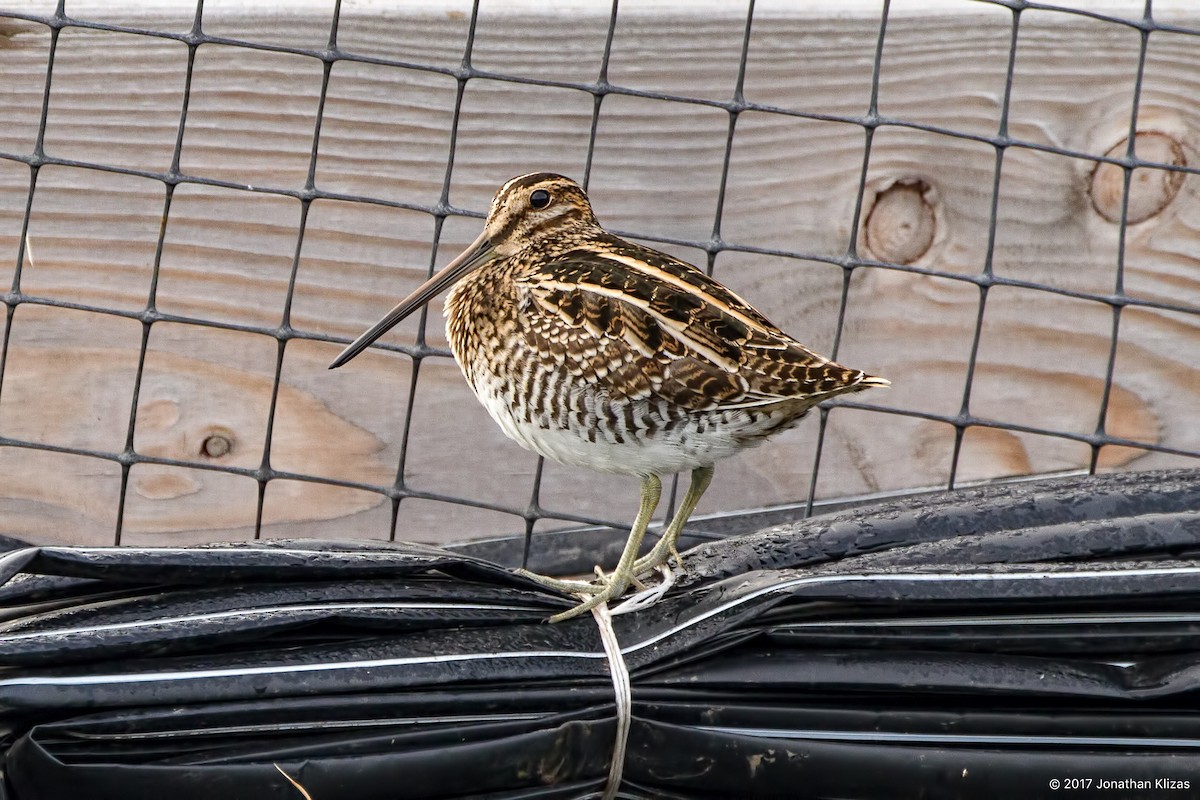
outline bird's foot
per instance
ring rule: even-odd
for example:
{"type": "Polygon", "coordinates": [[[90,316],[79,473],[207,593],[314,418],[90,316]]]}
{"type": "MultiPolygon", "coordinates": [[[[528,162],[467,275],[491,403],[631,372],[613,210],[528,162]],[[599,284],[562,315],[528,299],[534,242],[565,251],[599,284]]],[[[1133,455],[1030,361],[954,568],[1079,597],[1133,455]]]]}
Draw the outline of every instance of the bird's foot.
{"type": "Polygon", "coordinates": [[[620,598],[630,584],[629,574],[622,576],[615,572],[611,575],[606,575],[598,565],[595,569],[597,577],[596,581],[590,582],[552,578],[518,568],[516,573],[549,588],[576,596],[584,600],[579,605],[550,617],[549,622],[559,622],[582,614],[601,604],[620,598]]]}
{"type": "Polygon", "coordinates": [[[615,574],[606,577],[603,584],[588,584],[589,588],[587,592],[577,593],[583,600],[579,605],[548,618],[550,623],[560,622],[580,615],[598,606],[620,598],[628,587],[629,583],[628,576],[623,579],[615,574]]]}
{"type": "MultiPolygon", "coordinates": [[[[517,573],[550,588],[581,597],[582,603],[549,618],[550,623],[560,622],[580,615],[602,604],[620,599],[632,583],[642,591],[617,608],[613,613],[625,613],[647,607],[661,598],[674,582],[674,575],[663,557],[659,563],[645,569],[658,572],[664,580],[649,588],[633,575],[639,571],[636,566],[624,575],[618,573],[606,574],[599,566],[595,567],[596,580],[592,582],[551,578],[519,568],[517,573]]],[[[669,548],[663,548],[664,555],[669,548]]]]}

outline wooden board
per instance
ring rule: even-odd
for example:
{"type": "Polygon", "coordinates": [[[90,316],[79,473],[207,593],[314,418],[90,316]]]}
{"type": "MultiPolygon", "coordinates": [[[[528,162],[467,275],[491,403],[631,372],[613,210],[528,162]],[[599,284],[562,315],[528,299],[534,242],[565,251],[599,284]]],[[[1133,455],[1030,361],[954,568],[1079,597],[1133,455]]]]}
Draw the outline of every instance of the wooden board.
{"type": "MultiPolygon", "coordinates": [[[[808,259],[720,251],[714,274],[814,348],[833,348],[844,281],[839,260],[853,243],[861,255],[969,277],[983,272],[1102,297],[1115,290],[1124,173],[1083,158],[1012,146],[1004,152],[994,247],[988,250],[996,150],[989,143],[891,125],[876,130],[861,226],[852,227],[866,140],[861,125],[748,110],[737,119],[719,235],[731,244],[803,253],[808,259]]],[[[450,359],[427,359],[419,370],[408,443],[402,433],[414,366],[404,357],[372,351],[336,373],[324,370],[337,346],[294,340],[286,348],[269,455],[274,469],[388,487],[406,447],[404,484],[477,504],[405,499],[396,522],[399,538],[444,541],[521,532],[537,460],[506,440],[477,405],[450,359]]],[[[277,350],[273,337],[159,323],[152,330],[132,441],[137,452],[194,462],[198,468],[135,465],[124,502],[123,542],[230,540],[254,535],[256,481],[200,468],[218,463],[255,469],[263,455],[277,350]],[[229,447],[215,457],[204,450],[215,436],[229,447]]],[[[1122,275],[1127,293],[1184,310],[1125,309],[1104,428],[1113,435],[1181,450],[1200,451],[1200,186],[1196,175],[1142,168],[1134,172],[1122,275]]],[[[968,410],[985,419],[1083,435],[1097,431],[1114,323],[1107,303],[1003,285],[989,291],[968,410]]],[[[0,396],[0,437],[117,452],[127,440],[141,325],[131,319],[22,305],[16,310],[0,396]]],[[[611,94],[602,102],[589,190],[602,223],[632,235],[704,241],[713,234],[730,115],[719,107],[611,94]]],[[[318,189],[425,207],[438,203],[447,171],[457,80],[421,69],[340,61],[333,65],[314,172],[318,189]]],[[[129,312],[146,307],[165,201],[161,180],[49,165],[37,176],[21,290],[34,295],[129,312]]],[[[44,148],[52,156],[156,172],[169,167],[178,130],[188,50],[177,41],[68,27],[58,40],[44,148]]],[[[312,57],[210,44],[199,48],[181,156],[182,172],[255,187],[301,190],[310,168],[322,65],[312,57]]],[[[167,216],[156,304],[163,312],[267,328],[281,321],[298,240],[300,202],[276,194],[181,184],[167,216]]],[[[290,321],[299,330],[352,338],[479,232],[479,219],[451,216],[433,257],[434,218],[424,211],[322,198],[311,205],[300,250],[290,321]]],[[[859,396],[867,403],[934,416],[961,410],[981,292],[969,281],[866,267],[853,271],[838,359],[892,379],[892,390],[859,396]]],[[[1125,154],[1140,41],[1134,28],[1059,13],[1023,12],[1007,130],[1018,141],[1096,156],[1125,154]]],[[[999,5],[893,2],[880,74],[879,109],[886,116],[981,137],[996,133],[1004,94],[1012,15],[999,5]]],[[[765,106],[850,119],[867,112],[879,25],[877,3],[840,4],[836,16],[796,3],[763,3],[754,18],[744,84],[745,99],[765,106]]],[[[462,99],[449,203],[483,213],[496,186],[513,175],[542,168],[583,176],[595,98],[583,90],[472,78],[462,99]]],[[[733,96],[745,27],[744,10],[622,3],[607,77],[616,85],[724,102],[733,96]]],[[[97,459],[0,446],[0,532],[48,542],[112,542],[118,512],[120,467],[97,459]]],[[[945,484],[953,451],[953,426],[918,416],[842,409],[832,412],[816,491],[824,498],[945,484]]],[[[475,69],[532,79],[590,82],[600,70],[609,3],[573,3],[569,14],[483,2],[470,60],[475,69]]],[[[1140,157],[1196,167],[1200,157],[1200,38],[1156,31],[1150,39],[1138,119],[1140,157]]],[[[338,44],[349,53],[453,69],[462,63],[471,3],[344,2],[338,44]]],[[[386,537],[393,510],[382,494],[300,481],[272,481],[264,499],[264,536],[386,537]]],[[[813,421],[720,465],[701,514],[803,501],[813,467],[818,425],[813,421]]],[[[49,42],[45,25],[0,17],[0,153],[29,155],[37,137],[49,42]]],[[[973,426],[964,438],[957,474],[967,480],[1087,468],[1089,446],[1063,438],[973,426]]],[[[206,3],[205,31],[242,40],[318,50],[327,42],[332,4],[313,1],[257,12],[232,3],[206,3]]],[[[636,481],[547,464],[539,503],[550,511],[622,521],[635,512],[636,481]]],[[[11,285],[31,176],[25,164],[0,157],[0,286],[11,285]]],[[[71,5],[74,16],[181,32],[192,24],[188,3],[71,5]]],[[[1099,455],[1103,470],[1195,464],[1183,456],[1107,447],[1099,455]]],[[[1200,10],[1166,2],[1155,18],[1200,28],[1200,10]]],[[[671,244],[662,249],[703,266],[705,251],[671,244]]],[[[1142,3],[1112,2],[1105,12],[1137,19],[1142,3]]],[[[429,342],[445,346],[437,308],[430,313],[429,342]]],[[[411,318],[388,341],[413,341],[419,321],[411,318]]],[[[50,13],[54,3],[17,5],[22,11],[50,13]]]]}

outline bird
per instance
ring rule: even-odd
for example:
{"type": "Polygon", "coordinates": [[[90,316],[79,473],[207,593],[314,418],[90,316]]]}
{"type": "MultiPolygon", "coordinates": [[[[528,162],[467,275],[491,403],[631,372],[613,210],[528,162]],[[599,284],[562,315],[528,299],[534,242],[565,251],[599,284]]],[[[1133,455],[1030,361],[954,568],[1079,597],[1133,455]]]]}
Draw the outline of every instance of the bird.
{"type": "Polygon", "coordinates": [[[498,189],[478,238],[342,351],[329,367],[341,366],[449,286],[444,311],[450,349],[472,391],[507,437],[553,462],[640,478],[640,505],[616,568],[608,575],[597,565],[595,581],[564,580],[518,569],[518,573],[582,601],[548,621],[558,623],[620,598],[637,578],[673,563],[684,569],[676,542],[712,479],[715,463],[797,424],[820,400],[889,384],[888,380],[837,364],[790,337],[742,298],[698,268],[662,252],[621,239],[600,226],[586,192],[576,181],[558,174],[539,172],[514,177],[498,189]],[[649,554],[637,556],[660,497],[663,477],[689,471],[690,484],[679,506],[649,554]]]}

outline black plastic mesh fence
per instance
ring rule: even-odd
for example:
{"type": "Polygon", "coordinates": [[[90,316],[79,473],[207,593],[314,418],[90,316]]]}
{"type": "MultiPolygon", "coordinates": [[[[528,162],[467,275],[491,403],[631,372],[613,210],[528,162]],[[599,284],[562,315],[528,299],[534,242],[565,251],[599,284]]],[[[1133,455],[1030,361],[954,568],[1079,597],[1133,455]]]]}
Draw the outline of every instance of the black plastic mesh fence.
{"type": "Polygon", "coordinates": [[[1165,439],[1154,443],[1126,438],[1106,426],[1123,317],[1130,308],[1154,309],[1200,321],[1200,300],[1183,292],[1173,300],[1125,291],[1125,251],[1131,182],[1148,169],[1179,177],[1200,172],[1196,166],[1145,159],[1134,150],[1136,124],[1149,43],[1159,36],[1195,36],[1200,49],[1200,31],[1156,19],[1149,0],[1140,14],[1124,16],[1017,0],[981,0],[978,4],[1006,10],[1010,47],[997,128],[988,134],[959,129],[949,118],[944,125],[887,116],[878,107],[880,76],[885,60],[890,4],[884,0],[879,10],[870,102],[860,113],[849,116],[767,106],[747,100],[743,92],[755,15],[754,0],[746,6],[741,54],[728,96],[718,99],[649,91],[608,80],[614,33],[623,14],[619,0],[613,0],[599,72],[586,81],[560,80],[551,58],[543,77],[484,70],[472,63],[481,7],[474,3],[461,63],[451,66],[395,60],[359,52],[339,42],[340,1],[332,5],[326,46],[310,49],[216,34],[208,29],[203,0],[198,0],[190,29],[179,32],[143,29],[74,16],[64,0],[51,13],[0,9],[0,22],[41,25],[49,32],[49,47],[38,131],[28,151],[0,153],[0,162],[28,166],[28,192],[11,285],[1,296],[6,312],[0,355],[0,404],[11,339],[23,306],[58,307],[124,318],[141,324],[141,344],[122,448],[111,449],[57,445],[0,431],[0,449],[39,450],[97,459],[119,465],[121,477],[113,542],[121,544],[131,468],[145,463],[227,473],[257,482],[256,537],[263,528],[264,497],[272,481],[294,481],[363,490],[390,500],[392,538],[406,502],[413,499],[466,505],[503,512],[524,521],[526,546],[541,520],[604,525],[619,521],[543,507],[539,500],[542,475],[540,466],[527,496],[503,503],[418,489],[406,481],[409,437],[414,399],[422,390],[422,365],[429,359],[447,359],[448,351],[428,344],[426,326],[439,324],[436,313],[423,315],[415,343],[377,345],[403,353],[412,363],[408,395],[395,401],[406,404],[403,439],[393,482],[384,484],[283,470],[272,465],[272,440],[285,354],[298,340],[339,343],[347,339],[307,329],[293,323],[293,295],[312,202],[330,200],[420,212],[433,220],[433,265],[443,263],[449,255],[437,253],[444,223],[456,217],[482,218],[483,208],[457,208],[449,202],[456,173],[456,147],[464,93],[473,81],[503,82],[584,92],[592,101],[591,131],[582,183],[592,178],[597,130],[605,104],[619,97],[644,98],[667,108],[682,104],[707,107],[728,117],[721,182],[710,235],[696,240],[655,236],[649,231],[617,231],[653,242],[696,248],[706,253],[710,272],[719,254],[735,252],[827,263],[842,270],[842,288],[832,355],[836,357],[851,300],[851,277],[864,268],[935,277],[978,289],[977,310],[960,409],[945,415],[890,405],[887,397],[829,403],[814,424],[820,428],[807,498],[798,508],[811,514],[830,410],[841,406],[872,412],[884,422],[892,415],[914,416],[953,427],[954,449],[943,484],[952,488],[959,482],[959,456],[965,434],[970,430],[995,429],[1074,441],[1091,449],[1090,471],[1095,471],[1103,447],[1123,446],[1190,459],[1200,458],[1200,450],[1165,439]],[[253,334],[275,344],[275,373],[260,465],[230,466],[199,457],[185,460],[157,456],[134,448],[150,332],[165,322],[253,334]],[[746,112],[856,125],[866,138],[850,237],[839,255],[777,249],[724,238],[722,224],[730,159],[746,112]],[[55,92],[55,66],[60,37],[81,28],[173,40],[186,46],[186,75],[171,168],[161,171],[59,157],[45,145],[47,118],[55,92]],[[1112,315],[1103,394],[1093,430],[1082,432],[1000,420],[972,413],[972,388],[990,295],[999,287],[1017,287],[1105,305],[1112,315]],[[27,290],[22,275],[28,264],[27,235],[42,172],[49,165],[160,181],[165,188],[162,221],[144,307],[135,310],[80,303],[27,290]],[[263,326],[164,312],[156,304],[164,239],[178,190],[195,184],[293,199],[300,207],[291,272],[277,324],[263,326]],[[322,76],[307,177],[302,188],[262,185],[191,174],[181,166],[198,51],[214,45],[303,57],[320,66],[322,76]],[[333,67],[347,62],[425,72],[456,81],[458,90],[448,133],[450,144],[439,201],[431,205],[323,190],[317,180],[317,165],[323,154],[321,131],[333,67]],[[994,161],[990,191],[991,213],[984,260],[975,274],[874,260],[861,253],[858,245],[874,139],[879,132],[896,129],[927,132],[992,148],[994,161]],[[1014,150],[1032,150],[1117,168],[1124,179],[1119,205],[1120,239],[1113,285],[1100,292],[994,272],[992,258],[1003,201],[1001,170],[1014,150]],[[1024,17],[1031,11],[1080,18],[1130,34],[1139,42],[1126,152],[1102,155],[1025,140],[1009,131],[1009,112],[1024,17]]]}

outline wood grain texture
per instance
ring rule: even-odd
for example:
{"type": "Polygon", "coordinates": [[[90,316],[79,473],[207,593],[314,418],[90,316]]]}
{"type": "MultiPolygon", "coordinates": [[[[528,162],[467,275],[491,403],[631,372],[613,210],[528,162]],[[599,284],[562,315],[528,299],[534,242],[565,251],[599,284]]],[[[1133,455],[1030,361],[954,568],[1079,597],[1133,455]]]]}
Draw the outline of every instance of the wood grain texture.
{"type": "MultiPolygon", "coordinates": [[[[1088,159],[1011,146],[1003,153],[993,248],[988,252],[997,151],[987,142],[886,125],[874,133],[859,231],[853,225],[867,136],[861,125],[748,110],[736,119],[719,234],[728,243],[795,252],[799,258],[719,251],[713,273],[804,343],[828,353],[834,345],[844,282],[839,260],[849,252],[970,277],[982,272],[1105,297],[1117,283],[1123,172],[1088,159]]],[[[146,307],[160,232],[164,234],[155,304],[166,313],[266,328],[280,323],[296,263],[290,322],[296,329],[351,339],[477,234],[480,220],[450,216],[434,257],[432,214],[375,203],[320,198],[311,204],[300,241],[301,202],[275,194],[181,183],[163,220],[167,188],[161,180],[54,164],[40,169],[31,206],[22,291],[91,306],[133,311],[146,307]]],[[[338,346],[295,340],[285,349],[269,454],[273,469],[383,487],[393,484],[403,448],[405,485],[506,510],[407,498],[398,506],[397,536],[438,542],[521,532],[537,462],[496,430],[448,358],[429,357],[420,365],[408,440],[403,431],[414,365],[406,357],[371,351],[336,373],[324,370],[338,346]]],[[[201,468],[218,464],[257,469],[263,458],[277,347],[274,337],[163,322],[152,327],[132,442],[137,452],[195,463],[195,468],[135,464],[126,491],[122,541],[166,544],[252,536],[259,489],[254,479],[201,468]],[[215,435],[230,447],[214,458],[204,446],[215,435]]],[[[1103,426],[1111,435],[1182,450],[1200,450],[1200,186],[1197,176],[1142,167],[1133,172],[1131,211],[1123,262],[1126,293],[1191,311],[1127,308],[1121,315],[1113,385],[1103,426]]],[[[989,290],[968,412],[994,421],[1087,436],[1099,425],[1114,319],[1109,304],[1018,287],[989,290]]],[[[127,439],[141,327],[134,319],[21,305],[16,309],[0,395],[0,436],[118,453],[127,439]]],[[[318,189],[429,209],[440,201],[459,83],[452,76],[400,66],[339,61],[332,65],[313,174],[318,189]]],[[[185,174],[286,191],[302,190],[309,171],[323,70],[317,58],[208,43],[199,48],[179,167],[185,174]]],[[[713,234],[730,118],[720,107],[617,95],[602,100],[589,190],[602,224],[622,232],[706,242],[713,234]]],[[[48,155],[152,172],[168,169],[178,133],[188,48],[167,39],[67,28],[59,40],[44,141],[48,155]]],[[[893,380],[893,387],[861,401],[924,414],[955,415],[962,407],[981,291],[969,282],[865,266],[852,272],[838,360],[893,380]]],[[[1124,26],[1041,10],[1022,13],[1008,125],[1013,139],[1094,156],[1124,154],[1130,130],[1139,36],[1124,26]]],[[[1012,14],[998,5],[895,2],[882,57],[878,108],[884,116],[983,137],[999,129],[1012,14]]],[[[463,92],[448,202],[481,213],[498,185],[515,174],[546,169],[583,177],[595,98],[584,90],[472,78],[463,92]]],[[[743,88],[747,100],[792,111],[854,118],[868,110],[879,9],[859,2],[834,18],[767,2],[754,18],[743,88]]],[[[745,28],[740,9],[659,12],[622,3],[607,77],[617,85],[708,100],[732,98],[745,28]]],[[[0,532],[55,542],[112,542],[120,494],[120,468],[113,461],[0,446],[0,532]]],[[[954,427],[919,417],[840,408],[831,414],[816,492],[826,497],[945,484],[953,455],[954,427]]],[[[599,73],[609,4],[587,3],[568,16],[483,2],[472,57],[475,68],[525,78],[589,82],[599,73]]],[[[1200,39],[1157,31],[1150,36],[1137,122],[1141,157],[1200,166],[1200,39]]],[[[455,69],[465,49],[471,3],[392,4],[344,2],[338,44],[352,54],[455,69]]],[[[266,486],[263,535],[382,537],[392,528],[392,503],[380,492],[283,479],[266,486]]],[[[721,464],[699,514],[795,502],[807,495],[818,432],[812,421],[721,464]]],[[[50,37],[45,25],[0,19],[0,153],[27,157],[36,141],[50,37]]],[[[1087,467],[1091,448],[1067,438],[973,426],[964,434],[957,475],[970,481],[1087,467]]],[[[273,15],[206,2],[206,32],[285,47],[323,48],[332,9],[314,1],[273,15]]],[[[549,510],[625,521],[636,511],[636,482],[547,464],[539,502],[549,510]]],[[[0,157],[0,285],[10,286],[31,182],[27,165],[0,157]]],[[[178,32],[191,26],[183,3],[151,7],[79,6],[76,16],[178,32]]],[[[1162,468],[1194,460],[1131,448],[1104,447],[1100,469],[1162,468]]],[[[1200,12],[1178,3],[1162,9],[1174,24],[1200,27],[1200,12]]],[[[429,343],[444,348],[439,299],[430,315],[429,343]]],[[[704,266],[705,250],[668,244],[661,249],[704,266]]],[[[384,341],[414,342],[419,321],[411,318],[384,341]]]]}

